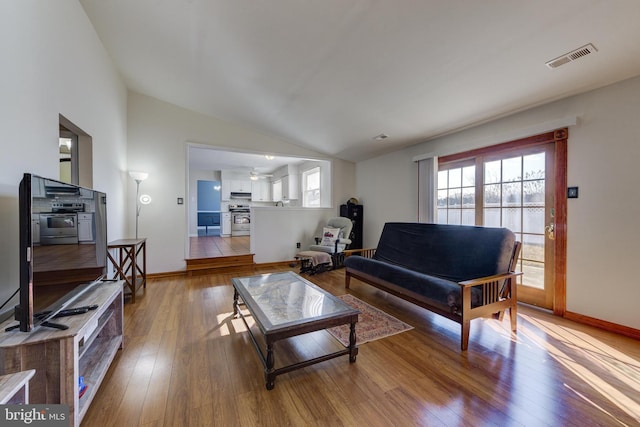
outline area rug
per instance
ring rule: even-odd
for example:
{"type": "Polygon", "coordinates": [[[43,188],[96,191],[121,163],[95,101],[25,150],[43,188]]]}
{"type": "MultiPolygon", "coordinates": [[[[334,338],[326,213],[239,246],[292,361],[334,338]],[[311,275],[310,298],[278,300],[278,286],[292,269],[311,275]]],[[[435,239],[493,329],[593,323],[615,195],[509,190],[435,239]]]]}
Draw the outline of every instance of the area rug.
{"type": "MultiPolygon", "coordinates": [[[[351,295],[347,294],[338,297],[343,301],[361,312],[356,327],[356,344],[361,344],[390,336],[412,329],[413,327],[378,309],[351,295]]],[[[326,329],[347,348],[349,344],[349,324],[326,329]]]]}

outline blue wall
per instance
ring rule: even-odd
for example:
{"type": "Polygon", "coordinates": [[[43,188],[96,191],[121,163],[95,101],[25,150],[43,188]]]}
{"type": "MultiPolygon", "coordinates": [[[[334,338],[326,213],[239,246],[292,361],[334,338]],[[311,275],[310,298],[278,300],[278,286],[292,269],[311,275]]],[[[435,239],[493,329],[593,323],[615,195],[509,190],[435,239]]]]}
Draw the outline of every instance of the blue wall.
{"type": "Polygon", "coordinates": [[[197,211],[220,211],[220,202],[221,198],[220,189],[221,183],[217,181],[197,180],[197,211]]]}

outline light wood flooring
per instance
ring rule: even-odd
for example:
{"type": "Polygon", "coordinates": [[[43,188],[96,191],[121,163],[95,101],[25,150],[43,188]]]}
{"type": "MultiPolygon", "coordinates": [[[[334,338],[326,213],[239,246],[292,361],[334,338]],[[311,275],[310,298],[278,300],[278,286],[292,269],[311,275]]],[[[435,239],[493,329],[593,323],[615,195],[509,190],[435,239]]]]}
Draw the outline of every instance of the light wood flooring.
{"type": "MultiPolygon", "coordinates": [[[[125,348],[119,352],[86,416],[83,426],[368,426],[640,426],[640,345],[638,341],[572,322],[526,306],[518,307],[518,335],[511,335],[507,315],[503,322],[481,319],[472,321],[469,351],[460,352],[460,325],[352,279],[350,293],[415,327],[410,331],[361,345],[356,363],[350,364],[345,356],[276,377],[274,391],[265,390],[263,369],[242,322],[232,317],[232,274],[213,274],[181,278],[152,279],[135,304],[125,304],[125,348]]],[[[345,294],[343,269],[307,277],[335,295],[345,294]]],[[[323,331],[290,344],[292,351],[311,354],[332,339],[323,331]]],[[[276,360],[285,353],[276,353],[276,360]]]]}
{"type": "Polygon", "coordinates": [[[190,237],[190,246],[189,259],[211,258],[218,257],[240,255],[245,255],[250,253],[250,236],[235,236],[231,237],[211,236],[190,237]]]}

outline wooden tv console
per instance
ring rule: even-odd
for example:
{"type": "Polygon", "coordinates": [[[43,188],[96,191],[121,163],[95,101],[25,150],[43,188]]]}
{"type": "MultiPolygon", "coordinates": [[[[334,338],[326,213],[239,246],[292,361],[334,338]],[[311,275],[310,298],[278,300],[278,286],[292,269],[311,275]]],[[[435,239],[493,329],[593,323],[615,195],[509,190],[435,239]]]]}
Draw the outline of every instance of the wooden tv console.
{"type": "Polygon", "coordinates": [[[41,327],[28,333],[17,330],[6,332],[5,327],[15,324],[15,321],[8,321],[0,325],[0,375],[9,374],[35,368],[36,372],[30,383],[29,392],[29,401],[33,404],[65,404],[69,406],[70,425],[79,426],[104,377],[118,350],[123,348],[123,281],[101,283],[95,286],[73,303],[72,307],[86,306],[96,304],[98,308],[84,314],[54,319],[54,322],[67,325],[69,329],[63,330],[41,327]],[[78,379],[82,375],[88,388],[80,399],[78,379]]]}

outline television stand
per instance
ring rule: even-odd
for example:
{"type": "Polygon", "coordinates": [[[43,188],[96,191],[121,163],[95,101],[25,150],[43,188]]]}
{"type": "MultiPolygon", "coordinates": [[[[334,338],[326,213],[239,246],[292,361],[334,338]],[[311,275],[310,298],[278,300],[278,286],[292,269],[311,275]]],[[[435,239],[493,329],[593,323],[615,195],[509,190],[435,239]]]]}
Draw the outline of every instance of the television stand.
{"type": "MultiPolygon", "coordinates": [[[[81,306],[98,305],[96,309],[65,319],[69,329],[59,330],[40,328],[28,333],[18,331],[0,332],[0,376],[31,369],[35,369],[36,373],[30,383],[30,404],[65,404],[69,406],[70,425],[79,426],[101,384],[119,349],[123,348],[123,281],[98,284],[81,296],[76,302],[81,306]],[[83,375],[87,390],[80,398],[79,377],[83,375]]],[[[11,322],[10,320],[0,325],[1,331],[11,322]]]]}
{"type": "Polygon", "coordinates": [[[62,324],[50,322],[47,321],[40,324],[42,325],[40,326],[47,327],[61,330],[65,330],[69,329],[69,326],[62,324]]]}

